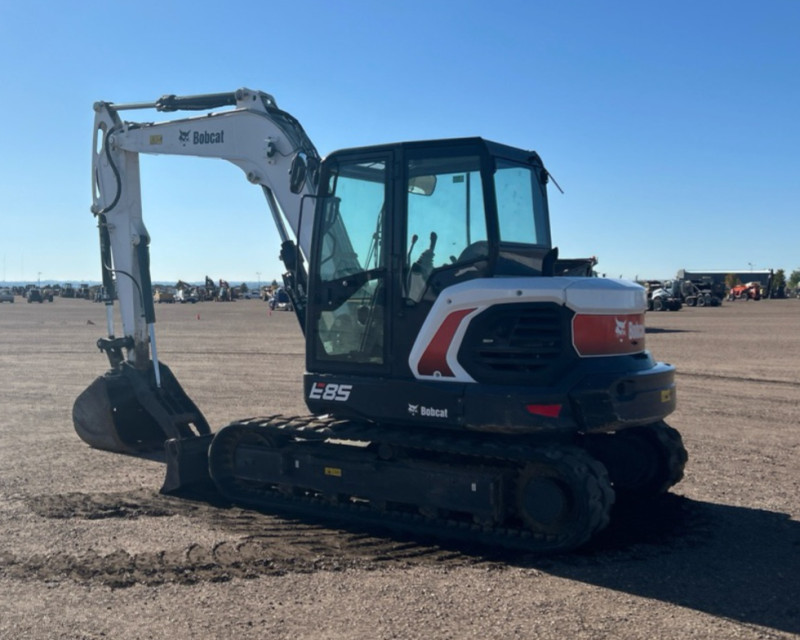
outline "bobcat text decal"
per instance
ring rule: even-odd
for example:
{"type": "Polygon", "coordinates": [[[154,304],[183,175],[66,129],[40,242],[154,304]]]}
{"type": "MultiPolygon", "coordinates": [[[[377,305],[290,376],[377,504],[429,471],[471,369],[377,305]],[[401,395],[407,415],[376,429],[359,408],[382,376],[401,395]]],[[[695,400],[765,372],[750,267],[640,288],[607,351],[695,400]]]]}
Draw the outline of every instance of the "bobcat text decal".
{"type": "Polygon", "coordinates": [[[413,416],[418,416],[438,418],[448,418],[448,409],[440,409],[418,405],[408,404],[408,413],[413,416]]]}
{"type": "Polygon", "coordinates": [[[184,146],[191,142],[192,145],[215,144],[220,144],[224,143],[224,130],[215,132],[203,131],[187,131],[179,130],[179,142],[184,146]]]}
{"type": "Polygon", "coordinates": [[[645,332],[644,325],[627,319],[620,320],[615,317],[615,334],[620,342],[624,341],[626,339],[634,340],[643,339],[645,336],[645,332]]]}

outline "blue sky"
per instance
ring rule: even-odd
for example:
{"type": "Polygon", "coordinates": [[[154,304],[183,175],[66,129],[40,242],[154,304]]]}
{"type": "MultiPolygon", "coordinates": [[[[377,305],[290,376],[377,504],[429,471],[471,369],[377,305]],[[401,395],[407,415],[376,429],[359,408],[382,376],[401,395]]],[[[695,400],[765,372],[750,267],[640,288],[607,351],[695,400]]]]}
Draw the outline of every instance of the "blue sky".
{"type": "MultiPolygon", "coordinates": [[[[566,193],[550,190],[553,237],[563,257],[598,256],[600,271],[614,277],[669,278],[680,268],[725,269],[800,268],[797,234],[800,228],[800,1],[676,0],[670,2],[497,0],[493,2],[407,1],[178,2],[143,0],[135,3],[26,1],[0,0],[0,140],[0,280],[98,280],[100,269],[96,225],[89,211],[91,200],[90,159],[94,101],[151,101],[162,95],[231,91],[244,86],[273,94],[280,106],[298,118],[322,155],[340,148],[403,140],[477,135],[537,151],[566,193]]],[[[206,275],[235,282],[279,277],[278,242],[262,193],[226,162],[161,156],[142,158],[144,217],[150,236],[154,280],[200,280],[206,275]]],[[[142,111],[128,117],[152,120],[162,117],[142,111]]]]}

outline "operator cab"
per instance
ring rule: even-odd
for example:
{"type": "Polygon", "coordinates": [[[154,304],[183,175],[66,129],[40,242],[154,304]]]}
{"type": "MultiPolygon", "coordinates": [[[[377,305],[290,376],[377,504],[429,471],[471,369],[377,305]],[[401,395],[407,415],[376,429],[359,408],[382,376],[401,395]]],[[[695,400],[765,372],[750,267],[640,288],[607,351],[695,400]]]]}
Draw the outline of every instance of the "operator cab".
{"type": "Polygon", "coordinates": [[[411,377],[408,362],[394,359],[391,354],[408,354],[431,306],[442,290],[456,283],[478,278],[552,275],[557,252],[552,248],[546,190],[548,174],[537,154],[475,138],[404,143],[344,150],[331,154],[320,166],[319,187],[314,223],[306,330],[309,341],[307,368],[308,372],[411,377]]]}

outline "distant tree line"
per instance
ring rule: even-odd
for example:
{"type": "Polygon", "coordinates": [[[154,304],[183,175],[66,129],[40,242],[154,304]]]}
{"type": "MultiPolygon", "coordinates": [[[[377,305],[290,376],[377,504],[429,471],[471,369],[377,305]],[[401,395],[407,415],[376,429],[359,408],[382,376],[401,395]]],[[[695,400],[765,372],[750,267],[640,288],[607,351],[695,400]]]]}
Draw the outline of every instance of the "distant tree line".
{"type": "Polygon", "coordinates": [[[788,287],[792,289],[796,289],[800,283],[800,269],[795,269],[790,275],[787,283],[788,287]]]}

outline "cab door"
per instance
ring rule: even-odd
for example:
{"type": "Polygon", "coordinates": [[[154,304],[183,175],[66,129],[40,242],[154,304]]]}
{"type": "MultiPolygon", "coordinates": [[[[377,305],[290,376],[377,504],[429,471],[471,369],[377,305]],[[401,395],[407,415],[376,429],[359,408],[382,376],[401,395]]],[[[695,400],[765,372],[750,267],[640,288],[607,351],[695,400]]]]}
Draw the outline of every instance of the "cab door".
{"type": "Polygon", "coordinates": [[[308,331],[309,344],[307,366],[309,372],[367,374],[384,372],[387,364],[388,283],[389,247],[387,205],[390,201],[390,153],[348,157],[344,155],[329,164],[323,176],[322,192],[315,221],[316,232],[314,237],[308,331]]]}

